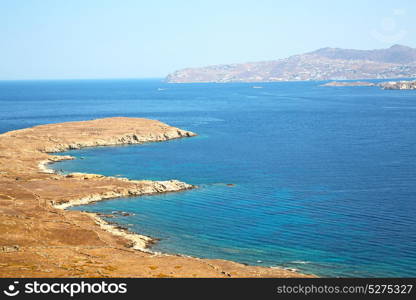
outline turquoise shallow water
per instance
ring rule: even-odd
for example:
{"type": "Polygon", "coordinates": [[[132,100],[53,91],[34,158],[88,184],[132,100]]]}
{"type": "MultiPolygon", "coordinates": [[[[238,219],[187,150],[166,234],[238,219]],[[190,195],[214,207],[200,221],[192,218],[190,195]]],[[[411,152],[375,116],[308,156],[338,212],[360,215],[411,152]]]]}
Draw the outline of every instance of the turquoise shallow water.
{"type": "Polygon", "coordinates": [[[201,186],[197,190],[163,195],[109,200],[73,209],[101,212],[126,211],[135,215],[111,219],[137,232],[159,238],[153,250],[174,253],[181,253],[200,257],[223,258],[257,265],[289,267],[324,276],[416,276],[416,178],[415,171],[416,161],[416,108],[414,91],[383,91],[373,87],[323,88],[316,82],[272,83],[258,84],[262,89],[253,89],[251,84],[166,84],[159,81],[114,80],[105,81],[0,82],[0,100],[3,109],[0,115],[0,130],[5,131],[45,123],[113,116],[128,116],[153,118],[198,133],[199,137],[143,145],[93,148],[68,152],[80,159],[54,164],[56,170],[98,173],[140,179],[178,179],[201,186]]]}

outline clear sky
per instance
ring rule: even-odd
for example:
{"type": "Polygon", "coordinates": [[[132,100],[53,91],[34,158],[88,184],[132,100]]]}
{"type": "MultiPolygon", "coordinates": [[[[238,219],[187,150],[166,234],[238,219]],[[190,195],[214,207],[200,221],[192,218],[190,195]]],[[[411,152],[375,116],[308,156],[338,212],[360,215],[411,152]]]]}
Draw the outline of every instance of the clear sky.
{"type": "Polygon", "coordinates": [[[364,0],[332,1],[316,0],[259,0],[247,1],[207,0],[203,1],[175,0],[0,0],[0,79],[53,79],[76,78],[136,78],[163,77],[168,73],[177,69],[215,64],[278,59],[328,46],[361,49],[385,48],[397,43],[416,47],[416,1],[364,0]]]}

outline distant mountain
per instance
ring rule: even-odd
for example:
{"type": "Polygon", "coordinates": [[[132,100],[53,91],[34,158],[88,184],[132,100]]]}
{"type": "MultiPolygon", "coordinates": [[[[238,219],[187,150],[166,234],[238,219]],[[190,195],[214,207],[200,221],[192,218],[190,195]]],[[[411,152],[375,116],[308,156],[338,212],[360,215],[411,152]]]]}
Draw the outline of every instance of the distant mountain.
{"type": "Polygon", "coordinates": [[[365,50],[344,49],[336,48],[324,48],[311,52],[273,61],[253,62],[249,63],[217,65],[198,68],[190,68],[179,70],[167,76],[165,81],[175,83],[200,82],[261,82],[284,81],[313,80],[343,80],[366,79],[407,78],[416,77],[416,49],[400,45],[394,45],[388,49],[365,50]]]}

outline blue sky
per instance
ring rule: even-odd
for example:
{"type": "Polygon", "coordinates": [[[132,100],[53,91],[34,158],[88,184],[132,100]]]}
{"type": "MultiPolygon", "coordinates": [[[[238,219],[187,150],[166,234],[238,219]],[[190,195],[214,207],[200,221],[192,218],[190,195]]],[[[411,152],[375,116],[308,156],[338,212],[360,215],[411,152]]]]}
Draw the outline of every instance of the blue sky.
{"type": "Polygon", "coordinates": [[[383,1],[370,0],[352,1],[266,0],[246,1],[208,0],[204,1],[160,0],[143,1],[133,0],[0,0],[0,79],[54,79],[77,78],[139,78],[162,77],[176,69],[216,64],[278,59],[328,46],[335,47],[363,49],[384,48],[396,43],[416,47],[416,1],[383,1]]]}

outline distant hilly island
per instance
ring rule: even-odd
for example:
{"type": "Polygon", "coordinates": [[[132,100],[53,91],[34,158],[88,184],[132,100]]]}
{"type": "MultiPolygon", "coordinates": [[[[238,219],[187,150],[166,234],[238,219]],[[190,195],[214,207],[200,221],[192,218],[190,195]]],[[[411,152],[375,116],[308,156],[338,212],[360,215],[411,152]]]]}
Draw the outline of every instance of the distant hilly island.
{"type": "Polygon", "coordinates": [[[321,80],[345,80],[368,79],[410,78],[416,77],[416,49],[401,45],[394,45],[389,48],[372,50],[359,50],[335,48],[324,48],[308,53],[291,56],[287,58],[277,60],[236,64],[225,64],[194,68],[181,69],[170,74],[166,77],[166,82],[177,83],[206,82],[265,82],[288,81],[321,80]]]}

